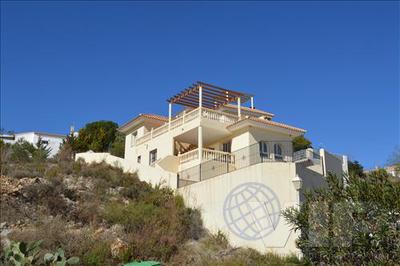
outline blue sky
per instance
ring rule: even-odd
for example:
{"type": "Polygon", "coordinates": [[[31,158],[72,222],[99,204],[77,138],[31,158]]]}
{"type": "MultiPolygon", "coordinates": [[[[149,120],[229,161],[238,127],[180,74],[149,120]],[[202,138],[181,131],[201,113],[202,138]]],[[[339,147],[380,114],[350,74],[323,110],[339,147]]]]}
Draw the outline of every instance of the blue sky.
{"type": "Polygon", "coordinates": [[[197,80],[201,80],[228,88],[255,94],[255,107],[276,113],[276,120],[307,129],[306,136],[312,140],[315,147],[323,147],[333,152],[347,154],[368,168],[384,164],[399,141],[399,2],[393,2],[214,2],[21,2],[1,1],[1,128],[17,131],[45,131],[66,134],[71,124],[79,128],[92,121],[103,119],[123,123],[140,113],[153,113],[168,114],[166,99],[197,80]]]}

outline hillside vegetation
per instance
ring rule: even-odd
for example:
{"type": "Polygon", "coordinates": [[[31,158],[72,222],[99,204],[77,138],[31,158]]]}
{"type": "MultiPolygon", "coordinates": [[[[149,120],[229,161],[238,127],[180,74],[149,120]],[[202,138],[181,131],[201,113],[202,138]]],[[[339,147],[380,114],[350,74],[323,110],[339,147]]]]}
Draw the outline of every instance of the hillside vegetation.
{"type": "MultiPolygon", "coordinates": [[[[36,156],[37,150],[25,151],[22,142],[20,147],[13,147],[2,144],[1,181],[1,219],[2,249],[12,241],[30,243],[42,240],[35,265],[44,265],[43,257],[46,252],[54,253],[59,248],[63,249],[66,257],[78,257],[80,265],[115,265],[135,260],[158,260],[167,265],[292,265],[301,263],[296,257],[283,258],[272,254],[261,254],[253,250],[231,247],[223,233],[210,234],[203,228],[200,211],[186,207],[182,198],[169,189],[162,186],[152,187],[148,184],[139,180],[136,174],[123,173],[120,169],[104,164],[94,164],[88,165],[81,161],[75,162],[68,156],[60,155],[53,159],[47,159],[43,156],[36,156]]],[[[5,265],[14,265],[5,259],[2,250],[2,260],[5,265]]]]}

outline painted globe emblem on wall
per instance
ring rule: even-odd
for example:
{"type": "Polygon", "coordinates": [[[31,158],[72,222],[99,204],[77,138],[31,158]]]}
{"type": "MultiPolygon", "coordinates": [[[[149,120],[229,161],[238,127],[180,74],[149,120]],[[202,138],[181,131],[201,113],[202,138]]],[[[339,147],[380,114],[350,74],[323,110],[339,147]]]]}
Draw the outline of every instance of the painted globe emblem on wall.
{"type": "Polygon", "coordinates": [[[263,184],[254,182],[248,182],[240,185],[233,189],[227,196],[224,203],[223,210],[224,219],[230,231],[236,235],[246,240],[257,240],[267,236],[275,230],[279,222],[281,209],[279,200],[273,190],[263,184]]]}

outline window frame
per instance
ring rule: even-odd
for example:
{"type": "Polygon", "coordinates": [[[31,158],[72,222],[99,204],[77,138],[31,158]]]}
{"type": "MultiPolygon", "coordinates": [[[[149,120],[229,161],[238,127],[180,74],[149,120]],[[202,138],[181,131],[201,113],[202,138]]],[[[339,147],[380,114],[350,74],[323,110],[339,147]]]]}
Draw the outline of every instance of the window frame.
{"type": "Polygon", "coordinates": [[[232,142],[231,140],[227,142],[222,144],[222,151],[224,152],[231,153],[232,147],[232,142]]]}
{"type": "Polygon", "coordinates": [[[136,141],[138,133],[137,130],[131,133],[131,144],[130,146],[132,147],[136,145],[136,141]]]}
{"type": "Polygon", "coordinates": [[[275,160],[283,160],[283,149],[281,144],[279,143],[275,143],[274,146],[274,156],[275,160]],[[279,151],[280,153],[277,152],[279,151]]]}
{"type": "Polygon", "coordinates": [[[154,165],[154,164],[157,160],[157,149],[152,149],[154,150],[149,151],[149,165],[154,165]],[[152,158],[153,156],[151,155],[154,155],[154,158],[152,158]]]}
{"type": "Polygon", "coordinates": [[[259,141],[259,148],[260,154],[264,155],[268,155],[269,148],[268,146],[268,142],[266,141],[259,141]]]}

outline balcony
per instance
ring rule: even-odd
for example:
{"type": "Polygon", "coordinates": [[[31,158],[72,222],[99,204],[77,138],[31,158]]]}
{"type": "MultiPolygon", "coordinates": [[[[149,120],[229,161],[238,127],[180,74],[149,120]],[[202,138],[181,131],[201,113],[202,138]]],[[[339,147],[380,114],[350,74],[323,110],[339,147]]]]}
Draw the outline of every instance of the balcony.
{"type": "Polygon", "coordinates": [[[272,152],[262,152],[260,149],[259,143],[257,143],[236,151],[229,153],[207,149],[203,149],[203,158],[206,158],[201,163],[197,160],[198,156],[198,149],[179,155],[179,160],[182,165],[178,174],[179,178],[178,183],[178,187],[182,187],[188,185],[234,171],[243,168],[260,163],[271,163],[300,162],[311,161],[319,165],[320,155],[312,149],[301,150],[292,154],[275,154],[272,152]]]}
{"type": "MultiPolygon", "coordinates": [[[[211,160],[218,161],[216,162],[230,163],[234,164],[235,162],[235,157],[233,154],[226,152],[215,150],[204,148],[202,150],[202,162],[208,161],[211,160]]],[[[178,155],[179,163],[180,165],[184,165],[184,164],[198,159],[199,157],[199,149],[197,148],[195,149],[190,151],[183,154],[178,155]]]]}
{"type": "Polygon", "coordinates": [[[196,119],[199,119],[199,125],[202,119],[218,122],[226,126],[238,121],[238,116],[233,115],[210,109],[202,107],[202,108],[199,107],[188,112],[184,112],[179,116],[167,123],[148,132],[141,137],[136,140],[136,146],[147,142],[155,138],[168,132],[174,131],[174,130],[183,126],[196,119]]]}

